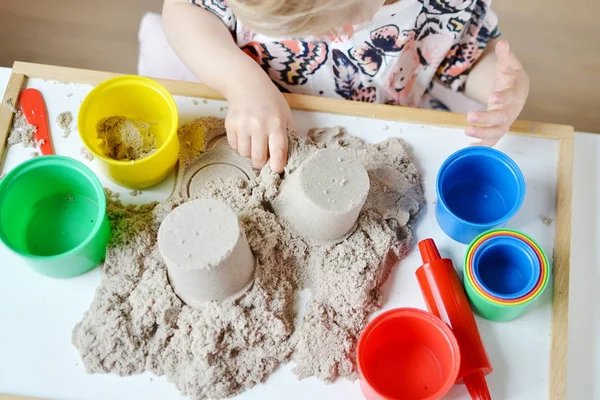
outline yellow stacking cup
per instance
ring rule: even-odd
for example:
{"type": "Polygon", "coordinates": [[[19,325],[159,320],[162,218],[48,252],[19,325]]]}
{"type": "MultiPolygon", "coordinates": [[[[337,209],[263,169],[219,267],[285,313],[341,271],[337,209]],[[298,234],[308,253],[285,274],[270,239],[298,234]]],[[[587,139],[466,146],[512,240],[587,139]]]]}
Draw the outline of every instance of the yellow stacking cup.
{"type": "Polygon", "coordinates": [[[137,76],[123,76],[108,80],[95,87],[87,96],[80,107],[78,118],[78,130],[84,144],[97,160],[99,169],[112,181],[122,186],[133,189],[143,189],[154,185],[165,179],[174,168],[178,160],[179,142],[177,134],[178,122],[178,113],[176,103],[168,91],[154,80],[137,76]],[[97,125],[100,120],[114,116],[120,116],[149,123],[151,133],[155,135],[157,140],[157,151],[147,157],[131,161],[118,161],[107,157],[101,146],[102,143],[97,134],[97,125]]]}

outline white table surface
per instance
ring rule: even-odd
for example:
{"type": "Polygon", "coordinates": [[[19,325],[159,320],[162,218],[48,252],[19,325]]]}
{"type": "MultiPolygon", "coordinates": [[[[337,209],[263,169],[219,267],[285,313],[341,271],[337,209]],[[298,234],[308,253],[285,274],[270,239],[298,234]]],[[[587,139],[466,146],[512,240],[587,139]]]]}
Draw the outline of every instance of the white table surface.
{"type": "MultiPolygon", "coordinates": [[[[600,203],[600,135],[577,133],[575,141],[575,163],[574,178],[571,274],[568,373],[568,399],[578,400],[585,399],[600,400],[600,335],[600,305],[593,295],[600,290],[600,213],[597,208],[600,203]]],[[[2,96],[10,75],[10,68],[0,68],[0,97],[2,96]]],[[[7,303],[20,300],[3,298],[0,292],[0,307],[6,307],[7,303]]],[[[2,329],[9,329],[0,320],[0,341],[2,341],[2,329]]],[[[129,378],[135,380],[149,380],[146,375],[129,378]]],[[[160,392],[163,388],[169,390],[164,385],[159,384],[155,388],[160,392]]],[[[0,353],[0,364],[4,361],[0,353]]],[[[4,392],[0,383],[0,393],[4,392]]]]}

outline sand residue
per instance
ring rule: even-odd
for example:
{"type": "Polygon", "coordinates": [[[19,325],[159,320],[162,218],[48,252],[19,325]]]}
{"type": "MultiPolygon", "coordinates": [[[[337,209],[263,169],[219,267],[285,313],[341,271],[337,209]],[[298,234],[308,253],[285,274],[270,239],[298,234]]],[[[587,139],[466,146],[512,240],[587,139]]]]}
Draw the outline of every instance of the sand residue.
{"type": "Polygon", "coordinates": [[[71,112],[69,111],[64,111],[57,116],[56,122],[63,131],[63,135],[62,136],[63,138],[67,138],[71,133],[71,125],[73,121],[73,117],[71,112]]]}
{"type": "Polygon", "coordinates": [[[114,116],[100,120],[96,126],[98,138],[102,140],[102,147],[107,157],[121,161],[137,160],[147,157],[155,152],[157,146],[156,137],[150,131],[150,124],[142,121],[136,121],[120,116],[114,116]]]}
{"type": "MultiPolygon", "coordinates": [[[[250,246],[258,261],[252,288],[238,299],[210,303],[198,311],[183,304],[172,290],[156,244],[156,235],[161,222],[171,210],[186,201],[177,194],[166,202],[144,206],[125,206],[114,196],[109,196],[108,212],[113,229],[101,282],[89,310],[73,330],[73,342],[80,352],[87,371],[128,375],[148,371],[167,376],[184,394],[194,399],[230,397],[264,381],[279,365],[292,359],[296,363],[295,372],[298,377],[316,376],[325,381],[332,381],[340,376],[354,378],[356,341],[370,314],[382,306],[381,289],[396,259],[404,256],[412,244],[411,227],[423,204],[423,196],[417,172],[400,139],[389,140],[377,146],[367,145],[337,129],[312,130],[307,140],[290,137],[290,162],[286,172],[290,172],[318,148],[343,147],[352,151],[365,166],[372,182],[371,191],[354,233],[340,244],[313,245],[297,235],[271,211],[270,202],[277,194],[282,179],[266,167],[250,182],[237,178],[224,182],[208,182],[195,198],[213,198],[226,202],[239,216],[250,246]],[[295,291],[303,288],[311,289],[311,298],[299,323],[295,325],[295,291]],[[387,166],[402,168],[402,181],[388,170],[387,166]],[[383,195],[391,191],[397,194],[395,203],[383,195]]],[[[179,130],[181,142],[191,141],[182,153],[182,162],[189,166],[201,153],[199,142],[204,146],[214,136],[224,133],[222,120],[200,120],[179,130]]],[[[185,168],[181,168],[178,185],[184,185],[185,168]]]]}
{"type": "Polygon", "coordinates": [[[8,98],[2,104],[1,102],[1,106],[7,107],[13,114],[17,112],[17,110],[14,106],[12,99],[8,98]]]}
{"type": "Polygon", "coordinates": [[[213,139],[226,134],[222,120],[218,118],[210,117],[194,120],[181,126],[178,131],[178,135],[180,140],[180,149],[179,160],[182,169],[187,168],[193,161],[197,159],[201,152],[207,148],[208,144],[207,138],[213,139]]]}
{"type": "Polygon", "coordinates": [[[130,205],[123,204],[119,199],[121,194],[112,192],[110,189],[105,188],[107,200],[107,213],[111,226],[111,233],[109,249],[126,245],[139,233],[145,232],[153,223],[153,218],[152,214],[158,203],[155,202],[143,205],[130,205]]]}
{"type": "Polygon", "coordinates": [[[89,162],[93,161],[94,160],[94,156],[93,155],[90,151],[83,147],[81,148],[80,149],[80,153],[83,157],[83,158],[89,162]]]}
{"type": "Polygon", "coordinates": [[[35,148],[37,144],[34,138],[34,135],[37,129],[34,125],[30,125],[27,121],[24,115],[21,110],[16,110],[13,120],[12,125],[7,141],[8,146],[10,147],[14,145],[19,144],[26,148],[35,148]]]}

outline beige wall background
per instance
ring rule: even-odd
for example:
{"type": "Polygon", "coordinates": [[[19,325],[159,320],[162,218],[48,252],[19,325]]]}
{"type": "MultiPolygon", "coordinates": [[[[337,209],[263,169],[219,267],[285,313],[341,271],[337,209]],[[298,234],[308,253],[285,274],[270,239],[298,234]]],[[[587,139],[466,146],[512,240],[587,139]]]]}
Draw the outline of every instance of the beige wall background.
{"type": "Polygon", "coordinates": [[[565,123],[575,126],[577,130],[600,133],[600,0],[497,0],[492,4],[499,15],[504,37],[509,40],[531,77],[532,87],[530,98],[524,112],[524,118],[550,122],[565,123]]]}
{"type": "MultiPolygon", "coordinates": [[[[573,125],[580,131],[600,132],[600,0],[494,0],[494,8],[499,15],[504,37],[509,40],[531,77],[532,93],[522,118],[573,125]]],[[[148,11],[160,12],[162,0],[111,0],[93,1],[71,0],[0,0],[0,66],[10,66],[15,60],[36,62],[135,74],[137,61],[137,32],[141,16],[148,11]]]]}

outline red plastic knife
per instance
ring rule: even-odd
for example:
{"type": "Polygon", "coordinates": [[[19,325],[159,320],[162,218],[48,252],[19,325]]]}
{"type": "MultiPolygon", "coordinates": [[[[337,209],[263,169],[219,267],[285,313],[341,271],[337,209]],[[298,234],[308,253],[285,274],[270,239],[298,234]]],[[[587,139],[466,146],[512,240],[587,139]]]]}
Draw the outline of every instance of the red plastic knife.
{"type": "Polygon", "coordinates": [[[40,148],[42,155],[50,155],[54,153],[50,135],[47,113],[45,103],[41,94],[38,90],[31,88],[21,90],[19,101],[21,108],[26,119],[29,124],[36,126],[37,129],[34,135],[36,142],[41,143],[40,148]]]}

